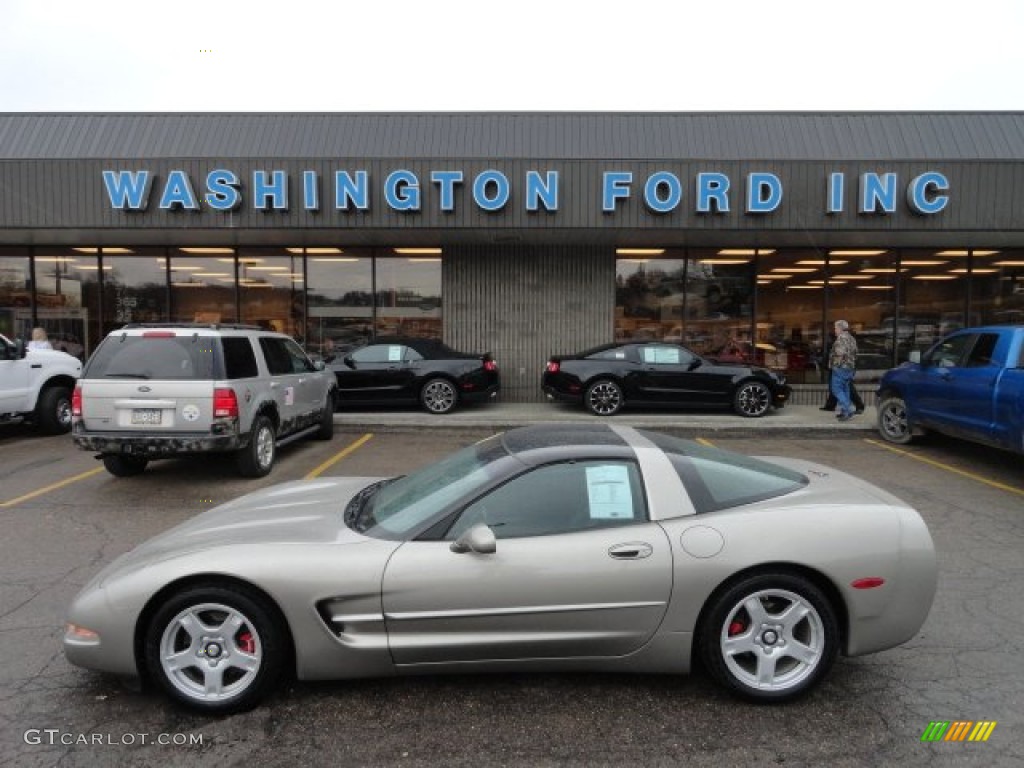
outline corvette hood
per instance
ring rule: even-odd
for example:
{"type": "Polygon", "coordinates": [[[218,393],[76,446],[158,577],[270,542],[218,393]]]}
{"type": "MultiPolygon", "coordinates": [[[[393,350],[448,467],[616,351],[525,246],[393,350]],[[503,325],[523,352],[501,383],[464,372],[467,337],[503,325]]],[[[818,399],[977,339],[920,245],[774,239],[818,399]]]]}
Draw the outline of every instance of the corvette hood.
{"type": "Polygon", "coordinates": [[[355,493],[381,478],[338,477],[284,483],[246,495],[205,512],[145,542],[112,563],[110,571],[227,544],[236,545],[271,543],[365,542],[367,538],[352,531],[342,521],[345,506],[355,493]]]}

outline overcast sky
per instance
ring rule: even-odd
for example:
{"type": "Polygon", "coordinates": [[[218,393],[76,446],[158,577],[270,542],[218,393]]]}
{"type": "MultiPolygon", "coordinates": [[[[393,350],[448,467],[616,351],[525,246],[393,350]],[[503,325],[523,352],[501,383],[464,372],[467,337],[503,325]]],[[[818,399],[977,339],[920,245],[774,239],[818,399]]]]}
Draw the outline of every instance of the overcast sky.
{"type": "Polygon", "coordinates": [[[442,111],[1024,110],[1024,3],[1019,0],[760,0],[432,0],[281,0],[174,0],[0,0],[0,111],[442,111]]]}

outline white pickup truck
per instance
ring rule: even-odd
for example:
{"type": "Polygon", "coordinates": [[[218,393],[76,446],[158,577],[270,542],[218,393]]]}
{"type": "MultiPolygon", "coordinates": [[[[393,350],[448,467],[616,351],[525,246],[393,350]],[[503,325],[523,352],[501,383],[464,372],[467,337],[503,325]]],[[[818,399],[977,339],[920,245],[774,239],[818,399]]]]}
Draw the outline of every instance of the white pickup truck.
{"type": "Polygon", "coordinates": [[[26,350],[22,342],[15,342],[0,334],[0,423],[15,421],[30,421],[46,434],[67,433],[71,427],[71,398],[75,383],[82,371],[82,362],[67,353],[53,350],[26,350]]]}

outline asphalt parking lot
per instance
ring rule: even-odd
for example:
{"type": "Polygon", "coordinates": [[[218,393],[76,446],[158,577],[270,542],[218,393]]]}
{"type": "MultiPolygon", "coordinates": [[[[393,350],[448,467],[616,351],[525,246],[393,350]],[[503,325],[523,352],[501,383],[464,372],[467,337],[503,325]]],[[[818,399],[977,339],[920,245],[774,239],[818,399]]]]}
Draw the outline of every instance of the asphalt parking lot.
{"type": "Polygon", "coordinates": [[[732,436],[715,431],[699,438],[742,453],[801,457],[830,464],[870,480],[915,505],[929,524],[939,555],[939,587],[933,611],[919,636],[900,649],[838,662],[822,686],[798,703],[780,707],[752,706],[726,696],[701,674],[689,678],[599,675],[517,675],[413,678],[313,684],[293,683],[252,713],[210,720],[187,713],[156,694],[127,689],[118,681],[69,666],[60,648],[64,610],[78,588],[104,564],[133,545],[205,509],[272,483],[318,475],[392,475],[408,471],[491,433],[474,425],[457,430],[411,429],[378,433],[339,425],[333,442],[299,442],[283,449],[272,475],[258,481],[239,479],[226,458],[156,462],[140,477],[115,479],[65,437],[38,437],[24,427],[6,427],[0,438],[0,764],[21,766],[364,765],[455,766],[640,765],[1022,765],[1024,757],[1024,465],[1019,458],[939,437],[895,451],[866,431],[799,436],[792,433],[732,436]],[[921,743],[924,730],[933,721],[996,721],[987,743],[921,743]]]}

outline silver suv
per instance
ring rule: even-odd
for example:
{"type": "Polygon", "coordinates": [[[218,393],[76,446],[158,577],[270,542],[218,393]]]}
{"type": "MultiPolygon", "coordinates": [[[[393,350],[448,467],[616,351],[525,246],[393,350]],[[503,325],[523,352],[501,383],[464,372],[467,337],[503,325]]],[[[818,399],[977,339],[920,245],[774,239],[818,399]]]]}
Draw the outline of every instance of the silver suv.
{"type": "Polygon", "coordinates": [[[132,324],[109,334],[90,357],[72,397],[72,437],[79,448],[97,452],[111,474],[122,477],[140,474],[150,460],[206,452],[235,452],[239,473],[248,477],[263,477],[271,471],[277,447],[309,435],[325,440],[332,439],[335,378],[321,363],[313,364],[295,341],[285,335],[246,325],[132,324]]]}

